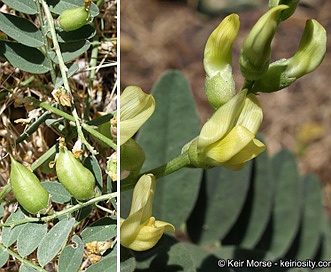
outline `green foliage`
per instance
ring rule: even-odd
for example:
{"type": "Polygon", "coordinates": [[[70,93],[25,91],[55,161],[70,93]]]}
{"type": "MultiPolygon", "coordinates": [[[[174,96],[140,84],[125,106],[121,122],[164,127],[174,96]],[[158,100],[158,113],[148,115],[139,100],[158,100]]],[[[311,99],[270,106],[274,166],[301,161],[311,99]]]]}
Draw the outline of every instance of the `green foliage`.
{"type": "Polygon", "coordinates": [[[0,41],[0,56],[4,58],[14,66],[19,68],[27,72],[30,72],[36,74],[42,74],[48,72],[50,68],[46,58],[38,49],[29,47],[22,44],[17,43],[9,41],[0,41]]]}
{"type": "MultiPolygon", "coordinates": [[[[275,265],[271,268],[248,268],[218,267],[217,263],[219,259],[254,260],[269,260],[274,263],[284,260],[328,260],[331,253],[330,244],[330,226],[322,204],[321,182],[311,174],[300,176],[297,169],[297,163],[293,154],[284,148],[272,157],[265,152],[250,163],[241,171],[235,172],[220,168],[205,169],[202,175],[195,173],[195,177],[189,174],[192,169],[183,169],[170,175],[167,181],[163,178],[157,180],[153,213],[157,218],[174,223],[177,227],[177,236],[192,242],[182,242],[169,235],[165,234],[155,247],[147,251],[136,252],[121,248],[121,271],[157,271],[160,266],[165,271],[307,271],[294,269],[280,268],[275,265]]],[[[152,89],[157,105],[155,115],[144,125],[139,133],[137,141],[144,149],[147,159],[144,167],[145,171],[169,160],[171,155],[176,157],[179,145],[183,145],[185,131],[198,126],[198,118],[185,101],[191,101],[191,93],[177,83],[185,81],[184,76],[177,72],[171,71],[162,76],[152,89]],[[180,96],[179,102],[174,98],[180,96]],[[193,125],[186,127],[187,122],[193,125]]],[[[124,217],[129,207],[128,194],[124,192],[121,206],[124,217]]]]}
{"type": "Polygon", "coordinates": [[[53,259],[63,246],[65,243],[72,228],[75,223],[74,217],[69,219],[63,219],[56,224],[42,239],[38,248],[37,253],[38,262],[39,262],[41,266],[44,266],[53,259]]]}
{"type": "MultiPolygon", "coordinates": [[[[34,210],[29,213],[16,203],[17,199],[11,193],[10,183],[1,190],[0,207],[1,224],[0,267],[7,265],[4,269],[11,269],[8,265],[14,262],[18,271],[46,271],[46,266],[50,263],[60,271],[105,271],[116,271],[116,221],[113,215],[116,208],[116,185],[108,176],[106,171],[107,157],[116,150],[116,139],[107,137],[98,132],[98,126],[109,123],[114,116],[114,110],[106,112],[102,117],[92,119],[92,111],[90,112],[92,97],[84,94],[81,102],[76,101],[79,87],[69,85],[69,80],[79,69],[76,59],[91,49],[84,62],[89,64],[90,69],[96,70],[98,55],[98,46],[108,38],[98,35],[93,20],[99,13],[99,7],[92,2],[87,24],[76,30],[66,32],[58,26],[58,15],[67,9],[84,6],[84,0],[38,0],[12,0],[2,2],[15,11],[13,15],[2,10],[0,14],[0,32],[7,35],[1,35],[0,46],[0,62],[7,61],[6,66],[12,65],[21,79],[27,75],[23,72],[31,73],[29,80],[22,83],[13,82],[18,85],[0,90],[1,103],[6,100],[16,103],[16,95],[13,89],[25,87],[20,95],[28,112],[32,111],[31,107],[41,114],[28,121],[22,134],[13,139],[17,158],[20,162],[24,160],[23,155],[19,160],[20,148],[27,150],[25,145],[29,141],[29,137],[44,128],[50,128],[72,148],[78,137],[83,142],[80,151],[89,153],[84,162],[85,166],[75,170],[78,174],[83,174],[82,169],[91,172],[90,176],[96,180],[97,189],[90,188],[90,200],[78,201],[57,181],[55,167],[51,168],[50,163],[54,165],[59,148],[59,142],[47,144],[48,150],[29,166],[36,175],[36,179],[51,196],[46,214],[34,214],[34,210]],[[87,244],[96,241],[109,245],[107,251],[99,253],[100,261],[96,263],[83,254],[87,249],[87,244]],[[37,90],[38,95],[26,95],[25,88],[37,90]],[[103,155],[98,146],[90,136],[99,140],[103,145],[103,155]],[[52,95],[53,90],[61,92],[61,98],[52,95]],[[83,100],[86,108],[76,108],[83,100]],[[90,38],[95,42],[91,47],[90,38]],[[39,78],[38,74],[47,74],[39,78]],[[69,105],[62,102],[67,99],[69,105]]],[[[84,92],[91,94],[96,74],[87,72],[89,82],[84,82],[84,92]]],[[[32,173],[22,166],[25,171],[19,187],[21,193],[24,184],[31,190],[29,184],[24,183],[24,177],[32,173]]],[[[63,165],[64,168],[74,171],[69,165],[63,165]]],[[[77,184],[76,189],[83,190],[81,184],[77,184]]],[[[39,195],[32,191],[27,196],[34,194],[37,199],[39,195]]],[[[99,0],[98,5],[102,6],[103,2],[99,0]]]]}
{"type": "Polygon", "coordinates": [[[58,270],[59,272],[63,272],[68,271],[66,272],[74,271],[78,271],[80,267],[81,262],[83,258],[83,255],[84,245],[82,241],[78,236],[73,236],[72,240],[75,244],[75,246],[71,245],[66,246],[62,252],[59,259],[59,266],[58,270]]]}
{"type": "Polygon", "coordinates": [[[84,230],[81,234],[82,240],[86,243],[92,242],[95,241],[105,241],[110,239],[116,236],[116,220],[113,219],[109,217],[103,217],[92,224],[88,227],[84,229],[84,230]]]}
{"type": "MultiPolygon", "coordinates": [[[[2,244],[7,247],[11,246],[17,239],[20,233],[20,232],[24,226],[22,225],[18,225],[18,226],[14,228],[8,227],[4,227],[2,230],[2,244]]],[[[24,213],[20,210],[22,209],[18,209],[16,212],[11,214],[8,218],[6,222],[9,223],[15,222],[24,219],[24,213]]]]}
{"type": "Polygon", "coordinates": [[[87,269],[86,268],[86,272],[97,272],[112,271],[116,271],[116,267],[117,261],[116,256],[109,256],[111,257],[103,258],[97,263],[91,266],[87,269]]]}
{"type": "MultiPolygon", "coordinates": [[[[75,59],[89,49],[90,45],[89,41],[82,40],[82,41],[75,42],[61,43],[60,45],[60,49],[62,53],[62,56],[65,63],[75,59]]],[[[50,52],[50,56],[51,60],[57,64],[59,63],[58,57],[56,56],[55,52],[50,52]]]]}
{"type": "MultiPolygon", "coordinates": [[[[33,23],[26,19],[21,17],[0,12],[0,29],[18,43],[16,43],[6,40],[0,42],[0,57],[4,58],[14,66],[25,71],[36,74],[41,74],[46,73],[52,69],[51,61],[58,64],[58,59],[54,51],[48,48],[47,41],[43,36],[49,35],[49,24],[43,25],[39,28],[33,23]]],[[[79,29],[66,34],[63,30],[56,28],[59,39],[61,50],[65,62],[73,60],[89,49],[90,44],[87,40],[95,35],[93,27],[86,25],[83,30],[79,29]]],[[[39,11],[34,1],[4,1],[11,7],[21,12],[29,14],[35,14],[39,11]]],[[[74,1],[48,1],[51,12],[58,14],[69,8],[82,6],[83,2],[80,0],[74,1]]],[[[90,15],[93,17],[97,16],[99,13],[98,7],[92,2],[90,15]]]]}
{"type": "Polygon", "coordinates": [[[41,33],[36,26],[27,19],[12,15],[3,13],[0,13],[0,29],[9,36],[14,39],[18,42],[31,47],[38,47],[43,46],[43,38],[41,33]]]}
{"type": "Polygon", "coordinates": [[[17,246],[18,252],[20,256],[25,257],[32,253],[39,245],[41,241],[42,238],[46,235],[47,231],[47,227],[45,224],[35,223],[29,223],[22,225],[22,230],[21,230],[17,239],[17,246]]]}
{"type": "Polygon", "coordinates": [[[35,4],[35,1],[31,0],[23,0],[25,1],[17,0],[5,0],[1,2],[3,2],[12,8],[20,12],[22,12],[28,14],[33,15],[37,13],[37,8],[35,4]]]}

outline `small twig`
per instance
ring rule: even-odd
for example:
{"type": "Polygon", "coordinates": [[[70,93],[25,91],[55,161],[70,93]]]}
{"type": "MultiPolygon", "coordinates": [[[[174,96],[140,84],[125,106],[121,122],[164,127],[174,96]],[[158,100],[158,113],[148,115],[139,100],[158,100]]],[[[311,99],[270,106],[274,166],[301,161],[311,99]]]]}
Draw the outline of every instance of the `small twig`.
{"type": "Polygon", "coordinates": [[[12,228],[18,225],[34,222],[47,222],[59,217],[67,215],[72,213],[82,208],[92,205],[101,201],[109,200],[113,198],[117,197],[117,192],[112,193],[99,196],[98,196],[86,202],[79,203],[67,209],[62,210],[58,212],[53,213],[52,215],[41,217],[27,217],[21,220],[9,223],[4,223],[0,224],[0,227],[10,227],[12,228]]]}
{"type": "Polygon", "coordinates": [[[22,142],[36,131],[42,123],[50,117],[50,113],[48,112],[44,112],[31,126],[27,129],[16,139],[15,143],[18,144],[22,142]]]}

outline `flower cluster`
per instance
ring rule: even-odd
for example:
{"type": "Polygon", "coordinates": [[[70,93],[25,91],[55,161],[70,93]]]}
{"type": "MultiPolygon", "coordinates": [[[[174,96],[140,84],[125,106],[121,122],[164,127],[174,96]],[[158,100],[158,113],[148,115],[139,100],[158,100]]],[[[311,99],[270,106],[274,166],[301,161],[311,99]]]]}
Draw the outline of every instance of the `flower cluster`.
{"type": "MultiPolygon", "coordinates": [[[[263,112],[257,97],[257,93],[278,91],[288,86],[298,78],[311,72],[319,66],[324,57],[326,49],[326,30],[315,20],[308,20],[297,51],[290,59],[280,59],[270,64],[271,52],[271,43],[279,24],[291,16],[296,8],[298,1],[269,1],[268,11],[258,20],[244,41],[239,60],[239,68],[245,80],[244,86],[237,92],[232,71],[232,45],[239,32],[240,22],[237,14],[232,14],[226,17],[212,33],[206,43],[204,54],[204,67],[206,74],[205,86],[207,99],[215,111],[211,117],[203,126],[198,136],[184,146],[181,154],[176,161],[183,159],[178,165],[190,167],[209,168],[220,166],[233,170],[241,170],[245,164],[263,152],[266,148],[264,144],[255,137],[263,121],[263,112]],[[289,4],[279,4],[280,2],[289,4]]],[[[146,94],[138,87],[130,86],[125,89],[121,96],[121,118],[120,131],[121,153],[121,168],[130,172],[131,177],[139,179],[134,188],[130,213],[127,218],[121,220],[121,244],[126,247],[138,251],[150,249],[157,243],[165,231],[175,231],[174,226],[169,223],[155,220],[152,216],[152,208],[156,183],[156,178],[152,173],[140,175],[140,171],[145,159],[144,151],[132,138],[137,131],[152,114],[155,108],[154,96],[146,94]]]]}

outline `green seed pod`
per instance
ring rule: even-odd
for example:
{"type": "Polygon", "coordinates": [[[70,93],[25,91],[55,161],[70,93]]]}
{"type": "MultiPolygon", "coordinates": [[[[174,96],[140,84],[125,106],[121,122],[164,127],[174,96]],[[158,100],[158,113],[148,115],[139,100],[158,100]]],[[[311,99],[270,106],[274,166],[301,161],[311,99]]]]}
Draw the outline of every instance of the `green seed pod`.
{"type": "Polygon", "coordinates": [[[38,178],[28,169],[18,162],[10,155],[11,162],[10,182],[15,196],[20,205],[27,211],[32,214],[42,212],[48,207],[49,199],[49,194],[45,188],[41,184],[38,178]]]}
{"type": "Polygon", "coordinates": [[[86,168],[82,164],[79,160],[75,158],[73,154],[65,147],[60,148],[60,152],[56,161],[56,170],[58,178],[60,182],[67,190],[72,196],[78,200],[86,200],[90,198],[94,195],[95,179],[92,173],[86,168]]]}
{"type": "Polygon", "coordinates": [[[66,10],[62,12],[59,18],[59,23],[62,29],[66,31],[71,31],[76,30],[82,27],[87,23],[89,15],[89,9],[88,11],[84,5],[83,7],[79,7],[66,10]]]}

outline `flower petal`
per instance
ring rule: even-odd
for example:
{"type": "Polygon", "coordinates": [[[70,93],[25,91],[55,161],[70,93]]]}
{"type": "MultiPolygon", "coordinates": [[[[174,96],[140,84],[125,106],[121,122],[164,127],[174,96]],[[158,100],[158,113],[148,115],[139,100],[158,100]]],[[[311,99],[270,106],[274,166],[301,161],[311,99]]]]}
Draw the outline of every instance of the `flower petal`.
{"type": "Polygon", "coordinates": [[[209,77],[213,77],[219,72],[227,68],[232,75],[231,60],[232,62],[232,46],[233,42],[237,36],[239,29],[240,23],[238,14],[231,14],[224,18],[216,29],[212,33],[209,37],[206,44],[204,54],[204,66],[206,73],[209,77]]]}
{"type": "Polygon", "coordinates": [[[289,63],[286,72],[287,77],[293,77],[298,78],[315,70],[321,63],[324,57],[326,52],[327,42],[327,35],[326,31],[322,25],[314,19],[309,19],[311,20],[307,20],[305,28],[297,51],[294,56],[289,59],[289,63]]]}
{"type": "Polygon", "coordinates": [[[246,128],[242,126],[235,126],[226,137],[220,141],[214,144],[207,148],[206,155],[208,157],[215,161],[215,165],[219,165],[228,161],[244,149],[252,140],[256,136],[246,128]]]}
{"type": "Polygon", "coordinates": [[[155,109],[155,101],[152,95],[147,94],[143,92],[141,88],[134,86],[130,86],[125,89],[121,95],[120,100],[120,144],[123,144],[136,133],[139,129],[153,113],[155,109]]]}
{"type": "Polygon", "coordinates": [[[149,220],[152,214],[152,206],[153,202],[156,183],[155,177],[150,174],[148,175],[143,175],[138,181],[134,188],[131,207],[129,215],[126,219],[121,221],[120,233],[121,237],[121,242],[124,246],[132,243],[136,238],[140,230],[142,225],[149,220]]]}
{"type": "Polygon", "coordinates": [[[226,163],[228,165],[238,165],[246,162],[256,157],[266,149],[265,145],[263,143],[256,139],[254,139],[248,143],[248,145],[226,163]]]}
{"type": "Polygon", "coordinates": [[[269,65],[271,54],[271,43],[276,31],[278,27],[279,19],[278,21],[279,15],[283,10],[288,9],[288,5],[279,5],[272,8],[261,17],[253,27],[250,32],[245,39],[242,49],[240,53],[239,64],[240,70],[245,79],[250,80],[256,80],[260,78],[267,72],[269,65]]]}
{"type": "Polygon", "coordinates": [[[147,220],[152,214],[152,206],[154,198],[154,195],[156,187],[156,181],[155,177],[151,174],[146,174],[141,176],[134,188],[133,192],[131,208],[130,212],[129,217],[133,214],[137,212],[141,213],[141,218],[140,222],[143,222],[147,220]]]}
{"type": "Polygon", "coordinates": [[[201,130],[200,134],[198,138],[198,148],[202,148],[214,143],[218,141],[224,137],[232,128],[236,122],[244,104],[245,99],[247,90],[242,90],[225,104],[220,107],[204,125],[201,130]]]}
{"type": "Polygon", "coordinates": [[[122,236],[121,239],[121,244],[131,249],[138,251],[142,251],[147,250],[155,246],[162,236],[165,230],[166,231],[173,231],[175,230],[173,226],[169,223],[161,221],[155,221],[155,217],[151,217],[143,226],[141,226],[137,235],[132,243],[126,245],[122,243],[122,236]]]}
{"type": "Polygon", "coordinates": [[[252,94],[250,94],[246,97],[244,106],[242,111],[236,123],[236,125],[240,125],[245,127],[251,132],[255,135],[257,132],[262,122],[263,118],[263,114],[262,109],[256,95],[252,94]]]}
{"type": "Polygon", "coordinates": [[[135,213],[125,219],[121,219],[120,232],[120,240],[122,245],[127,247],[127,245],[130,245],[136,238],[140,230],[142,224],[140,220],[141,220],[141,214],[137,213],[135,213]]]}

